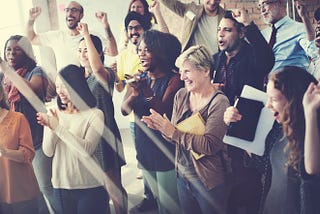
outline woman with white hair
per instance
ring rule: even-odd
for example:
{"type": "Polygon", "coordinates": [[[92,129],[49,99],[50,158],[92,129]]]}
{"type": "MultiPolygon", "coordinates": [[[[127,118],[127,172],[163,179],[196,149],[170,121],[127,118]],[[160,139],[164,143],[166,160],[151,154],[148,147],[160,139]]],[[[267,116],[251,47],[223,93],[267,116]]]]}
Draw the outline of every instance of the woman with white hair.
{"type": "MultiPolygon", "coordinates": [[[[203,45],[191,47],[180,55],[176,62],[176,66],[179,67],[180,79],[184,81],[186,87],[179,90],[175,96],[172,115],[171,122],[166,115],[162,115],[151,109],[151,115],[147,116],[143,116],[142,121],[146,123],[150,128],[158,130],[171,142],[176,145],[176,163],[178,192],[182,213],[208,213],[221,214],[226,213],[227,191],[226,177],[230,168],[230,163],[227,156],[227,149],[222,140],[226,132],[227,128],[223,121],[223,113],[229,105],[228,99],[221,91],[217,90],[211,82],[212,73],[211,71],[212,59],[208,50],[203,45]],[[203,126],[203,132],[196,133],[179,128],[177,128],[177,124],[184,123],[190,127],[198,120],[189,120],[193,117],[199,113],[203,126]]],[[[196,125],[198,129],[200,125],[196,125]]]]}

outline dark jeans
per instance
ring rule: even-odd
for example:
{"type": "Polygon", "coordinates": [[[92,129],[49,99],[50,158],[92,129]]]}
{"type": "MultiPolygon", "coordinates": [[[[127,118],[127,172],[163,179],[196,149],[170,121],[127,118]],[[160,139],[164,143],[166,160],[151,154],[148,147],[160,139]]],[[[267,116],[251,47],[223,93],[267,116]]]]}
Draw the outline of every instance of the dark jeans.
{"type": "Polygon", "coordinates": [[[10,204],[4,203],[0,203],[0,214],[35,214],[39,213],[38,205],[38,201],[36,197],[35,199],[30,200],[16,203],[10,204]]]}
{"type": "Polygon", "coordinates": [[[58,212],[56,213],[63,214],[85,214],[89,213],[102,214],[106,214],[108,209],[108,196],[106,190],[102,187],[95,187],[97,188],[79,189],[74,189],[70,190],[64,189],[54,189],[54,193],[58,206],[58,212]]]}
{"type": "Polygon", "coordinates": [[[311,176],[310,175],[308,179],[303,179],[301,185],[300,189],[301,193],[301,214],[319,214],[320,212],[320,205],[319,201],[320,195],[320,175],[316,175],[318,176],[311,176]]]}
{"type": "Polygon", "coordinates": [[[177,179],[178,193],[180,202],[180,206],[184,214],[190,214],[199,213],[206,214],[204,213],[213,214],[225,214],[226,212],[227,195],[228,189],[226,184],[219,185],[212,189],[208,191],[201,181],[198,179],[193,179],[190,182],[180,176],[179,175],[177,179]]]}
{"type": "Polygon", "coordinates": [[[242,173],[235,173],[231,182],[230,186],[230,190],[228,198],[227,213],[230,214],[240,214],[244,213],[249,214],[255,214],[259,213],[259,209],[261,200],[262,187],[261,178],[261,174],[257,170],[250,168],[244,168],[242,173]]]}

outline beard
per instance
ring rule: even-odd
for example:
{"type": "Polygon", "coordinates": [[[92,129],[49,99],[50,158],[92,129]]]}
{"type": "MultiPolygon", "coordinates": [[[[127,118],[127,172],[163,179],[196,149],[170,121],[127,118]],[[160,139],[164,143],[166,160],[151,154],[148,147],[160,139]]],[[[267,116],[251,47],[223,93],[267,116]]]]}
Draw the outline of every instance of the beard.
{"type": "Polygon", "coordinates": [[[70,30],[73,30],[77,28],[79,22],[80,21],[76,22],[72,25],[67,25],[70,30]]]}
{"type": "Polygon", "coordinates": [[[80,21],[81,20],[78,20],[74,17],[70,17],[74,19],[72,20],[74,21],[68,21],[68,19],[69,17],[66,17],[66,23],[67,27],[71,30],[73,30],[77,28],[78,24],[80,21]]]}
{"type": "Polygon", "coordinates": [[[130,41],[135,45],[137,45],[139,43],[140,39],[140,35],[135,33],[136,34],[130,34],[130,41]]]}

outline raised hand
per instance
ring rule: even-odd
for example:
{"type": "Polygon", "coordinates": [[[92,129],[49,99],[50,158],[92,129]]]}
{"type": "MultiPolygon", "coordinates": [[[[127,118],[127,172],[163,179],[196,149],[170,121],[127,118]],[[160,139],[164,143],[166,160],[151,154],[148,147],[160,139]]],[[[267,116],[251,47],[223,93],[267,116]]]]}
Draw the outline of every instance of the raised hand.
{"type": "Polygon", "coordinates": [[[249,25],[252,20],[248,12],[249,11],[243,8],[241,9],[234,9],[232,10],[233,16],[238,22],[242,23],[246,26],[249,25]]]}
{"type": "Polygon", "coordinates": [[[34,21],[41,13],[41,8],[37,6],[35,7],[34,7],[30,9],[29,10],[29,20],[34,21]]]}
{"type": "Polygon", "coordinates": [[[320,106],[320,83],[317,84],[317,85],[314,83],[310,83],[310,84],[304,95],[303,100],[303,105],[305,114],[310,114],[315,113],[320,106]]]}
{"type": "Polygon", "coordinates": [[[149,11],[154,14],[160,11],[160,5],[158,1],[159,0],[152,0],[150,3],[149,7],[149,11]]]}
{"type": "Polygon", "coordinates": [[[295,6],[297,10],[298,15],[302,18],[308,18],[308,12],[306,6],[306,2],[301,0],[296,0],[295,2],[295,6]]]}
{"type": "Polygon", "coordinates": [[[89,34],[88,25],[85,23],[83,23],[79,22],[77,28],[77,29],[82,35],[86,35],[89,34]]]}
{"type": "Polygon", "coordinates": [[[95,15],[98,21],[102,23],[104,27],[105,28],[109,27],[108,19],[107,14],[106,12],[99,11],[95,13],[95,15]]]}

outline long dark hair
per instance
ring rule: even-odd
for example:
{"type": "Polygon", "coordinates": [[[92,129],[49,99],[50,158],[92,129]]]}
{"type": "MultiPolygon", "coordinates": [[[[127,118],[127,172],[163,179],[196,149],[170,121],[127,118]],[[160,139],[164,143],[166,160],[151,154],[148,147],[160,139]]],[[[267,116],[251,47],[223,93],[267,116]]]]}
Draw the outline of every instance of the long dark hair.
{"type": "Polygon", "coordinates": [[[287,164],[292,167],[299,172],[299,163],[303,155],[304,148],[305,126],[305,118],[303,108],[302,101],[304,94],[308,87],[311,82],[318,83],[314,76],[309,73],[305,70],[301,68],[293,66],[286,66],[278,72],[270,76],[270,81],[274,81],[274,87],[280,91],[286,98],[288,102],[284,107],[284,112],[282,120],[283,131],[288,140],[288,144],[286,148],[289,152],[287,164]]]}
{"type": "MultiPolygon", "coordinates": [[[[59,72],[59,76],[60,76],[70,95],[70,99],[73,104],[77,109],[82,110],[87,110],[91,108],[96,107],[97,102],[96,99],[90,90],[84,75],[84,69],[75,65],[67,65],[66,67],[62,68],[63,69],[59,72]]],[[[61,110],[65,110],[66,106],[62,104],[61,100],[58,95],[57,100],[58,108],[61,110]]]]}

